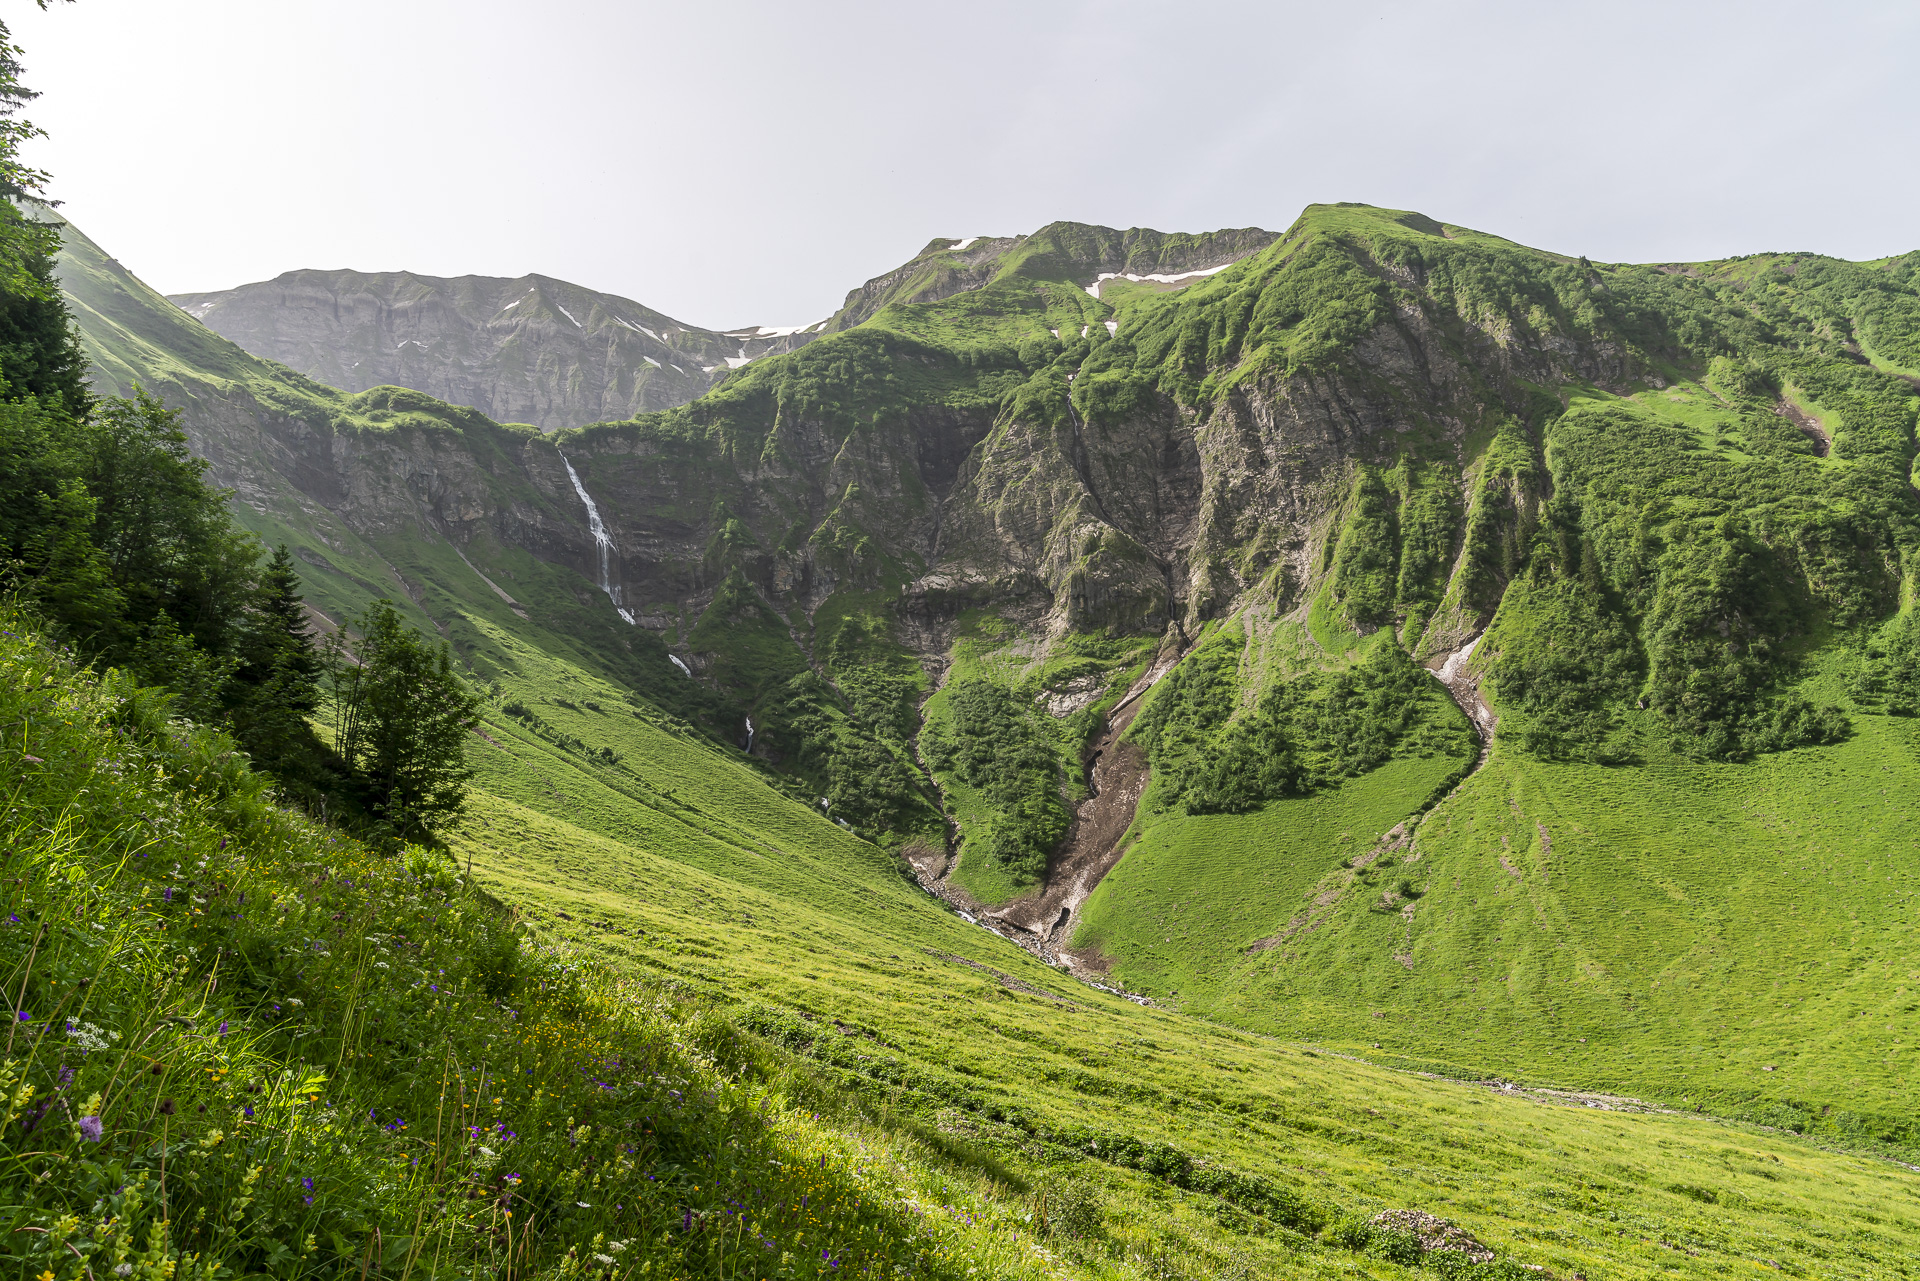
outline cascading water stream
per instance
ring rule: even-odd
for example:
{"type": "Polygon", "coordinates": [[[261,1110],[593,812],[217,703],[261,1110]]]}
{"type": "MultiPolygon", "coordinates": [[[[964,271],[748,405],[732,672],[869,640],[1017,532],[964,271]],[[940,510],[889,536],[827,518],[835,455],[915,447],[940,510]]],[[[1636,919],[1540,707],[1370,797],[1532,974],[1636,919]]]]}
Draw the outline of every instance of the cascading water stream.
{"type": "Polygon", "coordinates": [[[596,505],[588,493],[569,460],[561,453],[561,460],[574,489],[586,508],[590,530],[596,541],[598,553],[599,584],[623,619],[631,624],[637,623],[634,614],[622,605],[619,589],[610,583],[610,563],[613,545],[596,505]]]}
{"type": "Polygon", "coordinates": [[[755,730],[753,723],[749,715],[745,721],[747,737],[746,751],[751,754],[755,730]]]}

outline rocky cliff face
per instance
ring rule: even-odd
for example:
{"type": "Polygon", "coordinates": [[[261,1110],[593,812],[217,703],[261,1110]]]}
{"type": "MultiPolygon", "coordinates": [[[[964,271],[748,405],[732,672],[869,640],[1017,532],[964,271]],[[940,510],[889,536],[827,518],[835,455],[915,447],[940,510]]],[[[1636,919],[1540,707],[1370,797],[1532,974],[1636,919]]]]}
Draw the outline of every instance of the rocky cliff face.
{"type": "MultiPolygon", "coordinates": [[[[119,389],[167,364],[158,348],[189,348],[201,364],[224,360],[217,390],[184,377],[172,390],[216,479],[249,498],[286,486],[364,534],[414,527],[464,543],[479,521],[499,540],[598,578],[597,544],[555,448],[472,423],[372,387],[396,383],[542,427],[609,417],[725,381],[701,401],[561,440],[613,541],[606,585],[645,626],[682,631],[737,570],[784,616],[807,616],[837,590],[887,588],[930,645],[962,608],[986,604],[1043,631],[1191,629],[1258,587],[1286,608],[1325,579],[1357,467],[1386,465],[1409,448],[1449,475],[1466,511],[1479,478],[1470,437],[1526,415],[1524,383],[1623,378],[1624,349],[1609,335],[1516,331],[1511,309],[1466,317],[1431,292],[1417,267],[1306,220],[1284,239],[1256,229],[1184,237],[1059,223],[1024,238],[936,243],[912,263],[855,291],[828,329],[868,322],[773,361],[745,361],[811,335],[717,335],[689,329],[632,303],[552,281],[296,272],[259,286],[175,300],[244,347],[361,393],[334,407],[276,408],[271,373],[179,317],[154,349],[132,350],[125,335],[160,322],[113,320],[139,282],[68,274],[104,376],[119,389]],[[992,300],[998,344],[945,348],[886,326],[890,309],[967,319],[981,308],[967,293],[992,300]],[[1289,337],[1344,325],[1321,360],[1253,348],[1231,329],[1285,310],[1275,331],[1289,337]],[[1157,276],[1174,291],[1120,310],[1096,297],[1101,279],[1157,276]],[[1337,268],[1344,297],[1291,301],[1305,277],[1337,268]],[[399,426],[372,436],[352,425],[358,417],[399,426]],[[485,479],[463,457],[487,455],[485,479]]],[[[1453,592],[1447,638],[1483,626],[1490,601],[1453,592]]],[[[1507,496],[1508,523],[1529,521],[1541,495],[1532,481],[1507,496]]],[[[1455,578],[1467,563],[1462,526],[1445,534],[1455,578]]]]}
{"type": "Polygon", "coordinates": [[[794,330],[751,328],[723,333],[691,327],[630,300],[543,276],[438,278],[407,273],[303,270],[225,291],[174,296],[173,303],[254,355],[278,362],[324,384],[354,393],[387,384],[419,390],[449,403],[473,407],[499,422],[526,422],[551,431],[685,404],[706,391],[718,373],[771,353],[791,350],[815,336],[821,326],[794,330]]]}
{"type": "MultiPolygon", "coordinates": [[[[63,271],[103,383],[120,390],[140,380],[180,407],[194,443],[270,534],[329,559],[359,538],[388,565],[331,586],[365,597],[447,545],[496,593],[512,565],[548,567],[566,579],[564,625],[515,595],[521,617],[570,635],[591,622],[605,645],[655,655],[668,700],[693,671],[730,716],[754,715],[758,750],[832,764],[840,735],[848,804],[877,759],[909,776],[893,796],[925,785],[910,747],[927,675],[944,674],[960,632],[984,618],[1035,664],[1076,637],[1156,638],[1174,655],[1210,621],[1238,612],[1263,627],[1298,624],[1337,663],[1357,639],[1385,630],[1422,662],[1456,651],[1483,631],[1537,554],[1583,575],[1573,609],[1599,618],[1620,599],[1662,614],[1661,651],[1610,657],[1615,673],[1704,662],[1716,636],[1758,635],[1759,606],[1722,588],[1749,578],[1660,568],[1659,556],[1744,550],[1746,575],[1799,602],[1769,625],[1782,637],[1819,600],[1862,617],[1892,597],[1911,516],[1911,413],[1873,389],[1849,391],[1862,344],[1791,310],[1800,294],[1756,287],[1750,263],[1710,279],[1652,268],[1595,268],[1407,213],[1334,205],[1312,209],[1281,237],[1252,230],[1182,238],[1060,224],[1025,238],[933,245],[913,263],[854,292],[828,332],[794,349],[720,370],[697,401],[547,437],[395,387],[344,394],[240,352],[78,240],[63,271]],[[1825,471],[1808,471],[1773,429],[1794,380],[1847,405],[1825,471]],[[1683,412],[1717,414],[1709,457],[1644,392],[1712,357],[1727,365],[1683,412]],[[1665,508],[1645,496],[1708,464],[1698,491],[1665,508]],[[1746,541],[1680,513],[1712,510],[1765,533],[1746,541]],[[1604,430],[1575,401],[1628,416],[1604,430]],[[1750,491],[1767,497],[1748,515],[1727,506],[1750,491]]],[[[404,316],[441,325],[441,353],[484,312],[490,385],[520,332],[667,336],[616,301],[573,302],[549,282],[495,282],[458,297],[392,278],[362,307],[372,333],[404,316]]],[[[1891,268],[1837,265],[1819,305],[1893,316],[1891,268]]],[[[326,291],[273,315],[331,315],[326,291]]],[[[1905,340],[1885,326],[1860,338],[1882,352],[1905,340]]],[[[879,815],[870,832],[923,832],[879,815]]],[[[1825,268],[1795,269],[1801,291],[1825,268]]]]}

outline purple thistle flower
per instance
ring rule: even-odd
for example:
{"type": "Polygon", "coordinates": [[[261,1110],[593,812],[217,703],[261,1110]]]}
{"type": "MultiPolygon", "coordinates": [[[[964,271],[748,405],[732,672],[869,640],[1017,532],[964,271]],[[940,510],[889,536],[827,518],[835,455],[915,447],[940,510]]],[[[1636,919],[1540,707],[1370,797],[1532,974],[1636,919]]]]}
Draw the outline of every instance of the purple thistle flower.
{"type": "Polygon", "coordinates": [[[87,1142],[98,1143],[103,1140],[103,1129],[101,1119],[97,1116],[86,1116],[79,1119],[78,1126],[82,1140],[87,1142]]]}

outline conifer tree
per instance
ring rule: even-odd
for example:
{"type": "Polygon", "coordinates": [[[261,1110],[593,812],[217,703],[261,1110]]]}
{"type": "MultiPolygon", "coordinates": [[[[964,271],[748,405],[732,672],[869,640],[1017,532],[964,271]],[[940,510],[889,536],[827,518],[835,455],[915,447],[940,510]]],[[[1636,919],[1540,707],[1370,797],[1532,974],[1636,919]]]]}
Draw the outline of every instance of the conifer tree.
{"type": "Polygon", "coordinates": [[[337,751],[364,787],[372,814],[403,840],[432,841],[464,808],[466,783],[472,776],[465,759],[465,740],[478,711],[478,701],[455,670],[447,644],[430,642],[406,625],[390,600],[380,599],[347,625],[358,636],[333,668],[333,688],[337,751]]]}

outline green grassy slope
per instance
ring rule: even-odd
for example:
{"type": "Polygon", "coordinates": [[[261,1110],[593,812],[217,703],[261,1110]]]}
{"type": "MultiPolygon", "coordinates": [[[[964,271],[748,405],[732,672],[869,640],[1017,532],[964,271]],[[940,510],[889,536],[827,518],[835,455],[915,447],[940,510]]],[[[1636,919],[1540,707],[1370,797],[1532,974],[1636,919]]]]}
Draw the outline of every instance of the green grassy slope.
{"type": "Polygon", "coordinates": [[[77,672],[11,617],[0,631],[0,707],[23,732],[0,756],[12,806],[4,958],[24,1012],[7,1046],[7,1249],[24,1274],[166,1276],[217,1265],[243,1276],[913,1275],[947,1277],[1433,1276],[1391,1260],[1405,1242],[1329,1229],[1336,1216],[1417,1204],[1465,1224],[1503,1258],[1474,1275],[1704,1276],[1764,1272],[1891,1278],[1912,1267],[1920,1175],[1695,1117],[1571,1108],[1337,1060],[1077,986],[852,857],[781,870],[734,838],[722,848],[615,841],[498,797],[481,797],[461,850],[508,908],[460,884],[461,867],[418,854],[383,860],[275,808],[220,736],[166,721],[151,696],[77,672]]]}
{"type": "MultiPolygon", "coordinates": [[[[1076,941],[1166,1005],[1148,1010],[1071,983],[951,915],[728,741],[745,703],[713,703],[581,576],[484,534],[464,546],[398,529],[350,540],[267,489],[255,516],[340,568],[316,593],[344,601],[394,581],[495,690],[474,753],[482,790],[456,848],[559,947],[713,1001],[862,1100],[951,1146],[998,1215],[1026,1213],[1043,1170],[1090,1172],[1109,1201],[1104,1240],[1072,1266],[1218,1275],[1242,1260],[1279,1273],[1394,1268],[1303,1243],[1293,1194],[1345,1213],[1411,1203],[1459,1218],[1518,1258],[1592,1276],[1795,1267],[1817,1276],[1910,1267],[1911,1185],[1893,1166],[1702,1118],[1572,1111],[1303,1052],[1270,1034],[1445,1073],[1606,1088],[1807,1131],[1813,1140],[1911,1156],[1911,875],[1912,722],[1848,693],[1873,629],[1914,596],[1913,395],[1873,366],[1917,361],[1912,259],[1860,266],[1792,256],[1656,269],[1590,265],[1396,212],[1323,206],[1263,252],[1182,292],[1129,299],[1115,336],[1041,333],[1068,313],[1103,320],[1107,305],[1041,273],[1003,307],[988,290],[882,308],[870,325],[743,370],[695,406],[567,436],[597,494],[629,455],[672,483],[671,519],[713,524],[701,573],[764,582],[804,542],[848,577],[833,606],[810,620],[748,598],[679,623],[761,698],[807,676],[801,642],[848,694],[803,709],[902,768],[952,723],[953,689],[979,679],[1013,700],[1042,785],[999,800],[933,769],[965,840],[1072,798],[1087,721],[1040,715],[1035,700],[1082,679],[1125,685],[1153,640],[1128,634],[962,635],[918,742],[911,707],[925,691],[884,603],[927,567],[888,538],[930,499],[912,484],[835,487],[826,523],[809,525],[817,494],[751,487],[754,475],[805,476],[811,450],[843,458],[883,452],[915,408],[990,421],[989,449],[1046,431],[1117,429],[1143,408],[1204,418],[1216,444],[1243,403],[1310,415],[1346,396],[1383,428],[1324,478],[1301,527],[1212,489],[1194,549],[1189,640],[1236,631],[1270,646],[1234,669],[1219,715],[1172,727],[1175,742],[1227,749],[1278,681],[1345,672],[1392,645],[1434,656],[1487,629],[1475,662],[1502,722],[1490,762],[1384,858],[1366,856],[1466,763],[1433,745],[1462,726],[1433,684],[1421,686],[1422,724],[1375,762],[1230,812],[1143,809],[1126,859],[1086,906],[1076,941]],[[1401,324],[1426,342],[1446,398],[1423,392],[1417,365],[1371,356],[1401,324]],[[1851,731],[1789,743],[1798,701],[1839,710],[1851,731]],[[1541,353],[1579,349],[1591,378],[1541,353]],[[1825,454],[1782,405],[1820,426],[1825,454]]],[[[962,845],[958,883],[991,902],[1022,887],[962,845]]],[[[430,430],[479,456],[516,444],[511,429],[455,423],[430,430]]],[[[407,402],[330,403],[327,415],[436,414],[407,402]]],[[[356,440],[395,435],[372,417],[347,423],[356,440]]],[[[1071,569],[1089,578],[1103,539],[1071,569]]]]}
{"type": "MultiPolygon", "coordinates": [[[[1179,1184],[1180,1158],[1271,1180],[1320,1205],[1354,1213],[1410,1204],[1459,1220],[1518,1259],[1593,1277],[1770,1268],[1767,1258],[1816,1274],[1898,1268],[1911,1210],[1901,1172],[1885,1162],[1826,1157],[1791,1137],[1682,1116],[1571,1109],[1328,1057],[1164,1009],[1144,1009],[1063,979],[999,939],[965,924],[820,818],[756,788],[748,765],[716,759],[716,749],[613,706],[619,692],[577,668],[527,652],[503,690],[560,733],[616,746],[624,762],[615,767],[490,717],[486,732],[502,746],[476,751],[485,790],[454,849],[550,943],[595,966],[640,974],[721,1005],[828,1071],[847,1097],[946,1137],[966,1168],[1007,1171],[981,1184],[981,1216],[1007,1241],[1031,1203],[1019,1192],[1067,1169],[1095,1180],[1106,1211],[1099,1247],[1076,1263],[1097,1274],[1139,1258],[1178,1275],[1209,1275],[1229,1267],[1287,1276],[1358,1264],[1367,1275],[1398,1276],[1395,1266],[1299,1242],[1265,1211],[1179,1184]],[[1177,1150],[1163,1179],[1097,1152],[1124,1137],[1177,1150]],[[1828,1217],[1827,1196],[1882,1223],[1828,1217]],[[637,804],[627,770],[645,777],[657,796],[637,804]]],[[[1250,819],[1193,819],[1171,853],[1218,861],[1216,881],[1250,897],[1235,842],[1206,839],[1203,824],[1264,823],[1282,851],[1306,829],[1283,811],[1308,809],[1342,857],[1394,815],[1392,772],[1425,767],[1403,763],[1250,819]]],[[[1218,903],[1179,922],[1196,940],[1245,942],[1249,920],[1219,920],[1218,903]]],[[[1219,978],[1249,999],[1222,1012],[1251,1020],[1262,973],[1219,978]]],[[[1361,955],[1326,958],[1363,988],[1380,969],[1361,955]]],[[[1499,758],[1453,805],[1468,801],[1505,767],[1499,758]]],[[[1290,993],[1289,1004],[1334,1009],[1345,994],[1316,1001],[1290,993]]],[[[1514,1041],[1527,1013],[1517,1008],[1501,1028],[1514,1041]]],[[[1531,1076],[1581,1084],[1579,1073],[1546,1070],[1531,1076]]],[[[1366,1025],[1375,1040],[1399,1031],[1384,1019],[1366,1025]]],[[[1438,867],[1436,853],[1395,872],[1438,867]]],[[[1340,1035],[1337,1015],[1314,1033],[1340,1035]]],[[[1204,903],[1206,881],[1183,882],[1204,903]]]]}
{"type": "Polygon", "coordinates": [[[734,1010],[736,1018],[819,1064],[849,1100],[945,1137],[963,1167],[1004,1171],[984,1183],[983,1221],[1008,1240],[1045,1179],[1071,1172],[1098,1187],[1103,1227],[1086,1247],[1061,1251],[1061,1274],[1120,1275],[1143,1265],[1166,1275],[1410,1275],[1396,1265],[1301,1240],[1286,1196],[1207,1193],[1204,1172],[1259,1178],[1310,1201],[1323,1217],[1413,1205],[1461,1222],[1515,1259],[1568,1275],[1627,1277],[1800,1269],[1811,1275],[1897,1275],[1907,1260],[1920,1180],[1886,1162],[1827,1156],[1791,1137],[1682,1115],[1593,1110],[1390,1071],[1121,1000],[1064,980],[1006,943],[963,923],[917,892],[788,875],[777,845],[734,847],[730,863],[707,864],[665,840],[614,841],[503,800],[483,799],[455,849],[483,881],[530,916],[541,937],[592,965],[646,974],[734,1010]]]}

